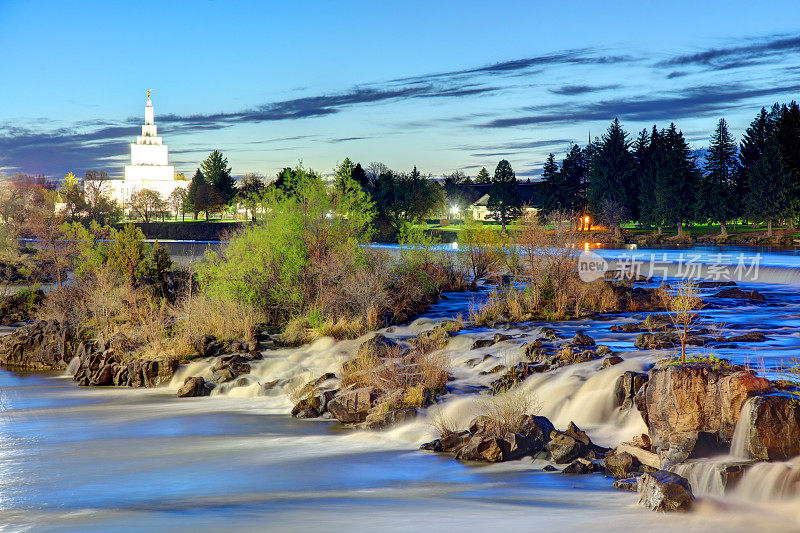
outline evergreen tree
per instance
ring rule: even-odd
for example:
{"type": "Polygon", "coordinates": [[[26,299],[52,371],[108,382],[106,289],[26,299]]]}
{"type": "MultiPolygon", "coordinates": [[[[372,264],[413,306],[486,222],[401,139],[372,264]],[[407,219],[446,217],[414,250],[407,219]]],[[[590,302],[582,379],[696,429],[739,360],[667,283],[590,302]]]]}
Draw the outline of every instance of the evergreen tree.
{"type": "Polygon", "coordinates": [[[620,222],[625,219],[636,219],[638,214],[638,192],[635,180],[635,162],[629,149],[630,145],[627,134],[622,128],[618,119],[615,119],[595,147],[589,183],[589,202],[592,209],[597,215],[613,228],[617,236],[621,235],[620,222]]]}
{"type": "Polygon", "coordinates": [[[768,237],[772,235],[773,221],[787,214],[791,199],[789,178],[783,166],[776,133],[776,129],[781,110],[776,104],[769,113],[763,108],[742,135],[739,154],[739,169],[741,180],[745,183],[744,206],[746,215],[758,221],[766,221],[768,237]]]}
{"type": "Polygon", "coordinates": [[[338,190],[344,190],[347,186],[346,182],[348,182],[352,178],[352,174],[355,168],[355,166],[348,156],[344,160],[333,169],[334,175],[334,187],[338,190]]]}
{"type": "Polygon", "coordinates": [[[490,196],[487,207],[492,218],[501,222],[502,230],[505,231],[507,223],[521,216],[522,212],[522,204],[517,181],[515,174],[510,164],[507,160],[501,160],[496,167],[489,193],[490,196]]]}
{"type": "Polygon", "coordinates": [[[739,199],[736,194],[738,170],[737,151],[735,142],[729,132],[726,121],[723,117],[719,122],[711,139],[706,157],[705,170],[698,192],[697,205],[699,218],[708,218],[712,221],[719,221],[721,228],[721,237],[727,237],[727,231],[726,222],[737,217],[740,213],[739,199]]]}
{"type": "Polygon", "coordinates": [[[543,184],[542,185],[543,198],[542,213],[546,215],[560,209],[560,195],[563,188],[563,184],[561,178],[561,174],[553,153],[550,153],[543,166],[542,175],[543,184]]]}
{"type": "Polygon", "coordinates": [[[184,206],[184,211],[189,211],[193,213],[194,220],[197,220],[197,214],[203,210],[196,207],[197,201],[198,191],[200,187],[207,184],[201,170],[198,168],[192,178],[187,191],[184,206]]]}
{"type": "Polygon", "coordinates": [[[661,140],[661,135],[655,124],[650,135],[645,128],[639,134],[633,144],[633,152],[636,168],[636,179],[638,183],[639,193],[638,197],[639,203],[639,221],[646,224],[651,224],[657,226],[657,233],[660,234],[662,221],[658,218],[655,203],[655,193],[658,171],[658,164],[660,152],[663,148],[661,140]]]}
{"type": "Polygon", "coordinates": [[[200,167],[207,183],[215,188],[225,203],[230,202],[236,195],[236,185],[235,180],[231,174],[231,169],[228,165],[228,161],[219,150],[214,150],[202,163],[200,167]]]}
{"type": "Polygon", "coordinates": [[[668,130],[662,132],[663,146],[657,165],[655,188],[655,217],[665,223],[677,225],[679,237],[683,235],[683,225],[693,219],[696,194],[699,176],[695,161],[689,146],[682,134],[672,122],[668,130]]]}
{"type": "Polygon", "coordinates": [[[475,180],[475,184],[487,184],[491,183],[491,178],[486,168],[484,166],[478,173],[475,180]]]}
{"type": "Polygon", "coordinates": [[[362,167],[359,162],[352,170],[351,174],[351,178],[354,180],[366,191],[369,187],[369,180],[367,175],[362,167]]]}
{"type": "Polygon", "coordinates": [[[585,151],[576,145],[572,146],[562,162],[561,168],[563,193],[562,198],[563,209],[570,211],[579,216],[584,209],[585,205],[584,197],[588,171],[588,166],[585,151]]]}
{"type": "Polygon", "coordinates": [[[781,106],[778,116],[774,134],[780,156],[781,164],[791,200],[787,206],[787,211],[785,215],[789,218],[790,228],[794,229],[794,221],[800,211],[800,106],[793,100],[789,105],[781,106]]]}

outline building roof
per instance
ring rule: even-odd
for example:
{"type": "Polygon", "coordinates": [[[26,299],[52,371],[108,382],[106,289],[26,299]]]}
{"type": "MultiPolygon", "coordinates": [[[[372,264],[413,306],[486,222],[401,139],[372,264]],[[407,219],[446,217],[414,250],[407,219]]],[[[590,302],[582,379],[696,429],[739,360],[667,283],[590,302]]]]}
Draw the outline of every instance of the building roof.
{"type": "MultiPolygon", "coordinates": [[[[523,204],[531,207],[542,208],[543,194],[542,190],[543,182],[539,181],[529,182],[518,182],[518,188],[523,204]]],[[[486,206],[489,199],[490,184],[468,184],[468,185],[458,185],[459,190],[464,194],[470,206],[486,206]]]]}

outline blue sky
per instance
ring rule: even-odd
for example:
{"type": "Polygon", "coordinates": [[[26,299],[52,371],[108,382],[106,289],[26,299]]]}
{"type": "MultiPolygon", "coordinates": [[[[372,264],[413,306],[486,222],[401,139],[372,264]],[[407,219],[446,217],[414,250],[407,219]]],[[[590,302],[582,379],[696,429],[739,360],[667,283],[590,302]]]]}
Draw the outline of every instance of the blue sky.
{"type": "Polygon", "coordinates": [[[562,155],[571,142],[585,143],[589,133],[598,136],[617,115],[629,132],[674,121],[696,148],[703,149],[718,118],[726,117],[737,137],[761,107],[800,97],[800,3],[796,1],[652,2],[579,1],[567,2],[266,2],[226,1],[51,2],[0,0],[0,50],[4,50],[0,81],[0,171],[62,176],[70,170],[81,176],[88,169],[104,169],[119,178],[142,119],[146,89],[153,89],[156,119],[177,170],[192,172],[211,149],[224,150],[237,176],[248,171],[272,177],[280,168],[299,162],[326,173],[346,156],[365,164],[377,160],[399,170],[418,168],[435,175],[460,169],[473,176],[482,165],[492,169],[500,158],[508,159],[520,177],[537,176],[549,151],[562,155]]]}

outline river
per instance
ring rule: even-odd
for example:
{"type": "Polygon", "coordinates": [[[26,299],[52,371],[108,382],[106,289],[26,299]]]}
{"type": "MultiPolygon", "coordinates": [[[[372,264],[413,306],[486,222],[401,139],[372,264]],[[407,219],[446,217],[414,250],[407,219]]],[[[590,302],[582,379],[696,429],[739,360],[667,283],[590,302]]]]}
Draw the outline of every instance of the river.
{"type": "MultiPolygon", "coordinates": [[[[434,435],[426,414],[413,422],[384,432],[349,431],[325,420],[294,420],[288,416],[290,385],[335,369],[360,343],[322,339],[301,348],[268,351],[247,376],[217,389],[212,397],[177,399],[174,392],[185,376],[207,374],[210,364],[201,360],[181,369],[170,385],[156,389],[79,388],[65,374],[0,371],[0,531],[170,531],[259,530],[392,531],[454,529],[597,531],[800,531],[800,473],[800,463],[775,464],[745,480],[743,492],[725,495],[707,494],[695,512],[684,515],[655,514],[637,505],[637,495],[613,490],[610,481],[600,475],[572,476],[541,471],[543,464],[531,459],[487,466],[472,466],[416,449],[434,435]],[[287,383],[286,387],[269,387],[276,380],[287,383]]],[[[643,369],[660,355],[633,349],[634,334],[610,332],[612,324],[644,318],[640,314],[622,313],[612,317],[548,324],[565,337],[580,329],[620,353],[626,362],[600,371],[598,361],[563,368],[552,374],[531,376],[523,386],[541,400],[541,413],[561,427],[573,420],[600,444],[611,444],[645,430],[638,412],[615,410],[609,397],[615,380],[624,370],[643,369]]],[[[759,367],[774,378],[784,362],[799,354],[800,297],[791,271],[800,270],[800,258],[791,252],[768,251],[763,265],[787,270],[783,275],[741,285],[765,294],[767,303],[741,306],[721,299],[703,314],[727,336],[747,329],[765,332],[768,342],[718,350],[718,354],[759,367]]],[[[493,378],[480,373],[499,363],[510,364],[521,358],[521,343],[540,336],[540,323],[501,330],[515,338],[484,349],[471,350],[472,341],[493,336],[495,329],[464,329],[444,350],[452,360],[453,389],[439,409],[464,425],[476,411],[473,390],[493,378]]],[[[386,329],[385,334],[402,339],[431,327],[436,321],[468,310],[484,293],[451,295],[409,325],[386,329]]],[[[628,250],[602,251],[604,258],[617,259],[628,250]]]]}

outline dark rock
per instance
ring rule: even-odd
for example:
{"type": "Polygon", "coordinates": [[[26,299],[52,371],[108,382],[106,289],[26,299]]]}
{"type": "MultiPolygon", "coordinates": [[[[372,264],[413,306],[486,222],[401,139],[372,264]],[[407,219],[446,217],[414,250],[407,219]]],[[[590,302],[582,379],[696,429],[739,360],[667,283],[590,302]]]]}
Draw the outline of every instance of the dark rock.
{"type": "Polygon", "coordinates": [[[552,423],[545,416],[527,415],[523,415],[520,425],[519,433],[527,437],[531,444],[531,449],[535,452],[541,451],[549,441],[551,434],[555,429],[552,423]]]}
{"type": "Polygon", "coordinates": [[[573,461],[562,470],[562,474],[590,474],[593,470],[591,464],[591,462],[583,460],[578,459],[573,461]]]}
{"type": "Polygon", "coordinates": [[[177,397],[181,398],[184,397],[191,397],[206,396],[205,380],[201,377],[197,376],[195,377],[187,377],[182,386],[177,390],[177,397]]]}
{"type": "Polygon", "coordinates": [[[202,357],[208,357],[217,355],[221,351],[222,345],[218,342],[216,337],[212,335],[204,335],[195,340],[194,346],[198,354],[202,357]]]}
{"type": "Polygon", "coordinates": [[[691,458],[705,458],[727,453],[727,446],[721,442],[717,435],[706,432],[674,432],[669,435],[668,447],[659,449],[659,456],[661,463],[665,468],[682,462],[691,458]]]}
{"type": "Polygon", "coordinates": [[[597,356],[608,356],[612,354],[612,351],[610,347],[603,345],[598,345],[596,349],[596,352],[597,356]]]}
{"type": "Polygon", "coordinates": [[[723,289],[713,295],[713,297],[735,299],[744,299],[756,302],[763,302],[767,300],[763,295],[754,290],[748,292],[736,287],[723,289]]]}
{"type": "Polygon", "coordinates": [[[622,452],[608,455],[604,458],[602,463],[606,474],[618,478],[627,478],[634,469],[639,466],[639,461],[627,452],[622,452]]]}
{"type": "Polygon", "coordinates": [[[551,465],[547,465],[542,468],[542,471],[547,472],[555,472],[559,470],[555,467],[551,465]]]}
{"type": "Polygon", "coordinates": [[[294,417],[300,419],[306,419],[317,418],[321,415],[317,409],[311,408],[303,409],[293,414],[294,417]]]}
{"type": "Polygon", "coordinates": [[[496,333],[493,338],[493,343],[497,343],[505,341],[512,339],[512,336],[510,335],[500,333],[496,333]]]}
{"type": "Polygon", "coordinates": [[[620,363],[624,361],[621,357],[612,355],[604,358],[601,368],[605,369],[620,363]]]}
{"type": "Polygon", "coordinates": [[[456,453],[461,448],[470,440],[471,436],[470,432],[463,432],[459,433],[450,433],[435,441],[434,451],[445,453],[456,453]]]}
{"type": "Polygon", "coordinates": [[[553,431],[545,448],[550,452],[553,461],[558,464],[564,464],[569,463],[587,452],[588,448],[585,444],[577,440],[573,437],[564,433],[557,431],[553,431]]]}
{"type": "Polygon", "coordinates": [[[768,340],[767,336],[761,332],[750,332],[743,334],[729,337],[725,339],[725,342],[732,342],[736,343],[741,342],[764,342],[768,340]]]}
{"type": "Polygon", "coordinates": [[[596,345],[595,341],[590,337],[583,332],[579,330],[575,335],[570,342],[571,345],[577,347],[592,347],[596,345]]]}
{"type": "Polygon", "coordinates": [[[490,387],[494,394],[506,391],[522,381],[530,375],[547,371],[549,366],[545,364],[519,362],[514,367],[510,368],[506,374],[493,382],[490,387]]]}
{"type": "Polygon", "coordinates": [[[492,339],[480,339],[475,341],[471,347],[471,350],[473,350],[485,348],[493,345],[496,342],[492,339]]]}
{"type": "Polygon", "coordinates": [[[416,407],[404,407],[397,409],[392,409],[388,411],[379,413],[369,413],[365,420],[365,426],[369,429],[381,429],[402,423],[410,421],[416,418],[417,412],[416,407]]]}
{"type": "Polygon", "coordinates": [[[377,334],[361,344],[357,352],[356,357],[362,357],[368,355],[374,355],[380,358],[384,358],[392,356],[402,351],[402,349],[399,343],[392,339],[380,334],[377,334]]]}
{"type": "Polygon", "coordinates": [[[638,482],[637,478],[633,477],[634,478],[628,478],[615,480],[613,484],[613,488],[624,491],[634,492],[638,492],[638,482]]]}
{"type": "Polygon", "coordinates": [[[748,399],[742,410],[742,415],[745,419],[739,421],[742,443],[735,443],[742,448],[732,452],[740,453],[750,458],[765,461],[784,461],[800,454],[800,403],[795,395],[784,394],[777,395],[757,396],[748,399]]]}
{"type": "Polygon", "coordinates": [[[460,460],[469,461],[500,462],[504,460],[503,448],[503,444],[499,438],[480,435],[473,435],[465,445],[457,451],[455,458],[460,460]]]}
{"type": "Polygon", "coordinates": [[[655,472],[645,473],[637,479],[637,490],[640,496],[639,504],[644,506],[653,511],[686,511],[692,508],[694,499],[689,482],[684,478],[671,472],[660,470],[655,472]]]}
{"type": "Polygon", "coordinates": [[[370,410],[373,406],[378,396],[377,392],[374,388],[368,387],[363,388],[341,391],[328,403],[327,409],[333,417],[346,424],[364,422],[370,410]]]}
{"type": "Polygon", "coordinates": [[[614,391],[615,401],[615,405],[623,409],[627,409],[633,406],[635,395],[648,380],[647,374],[630,371],[626,371],[616,380],[614,391]]]}

